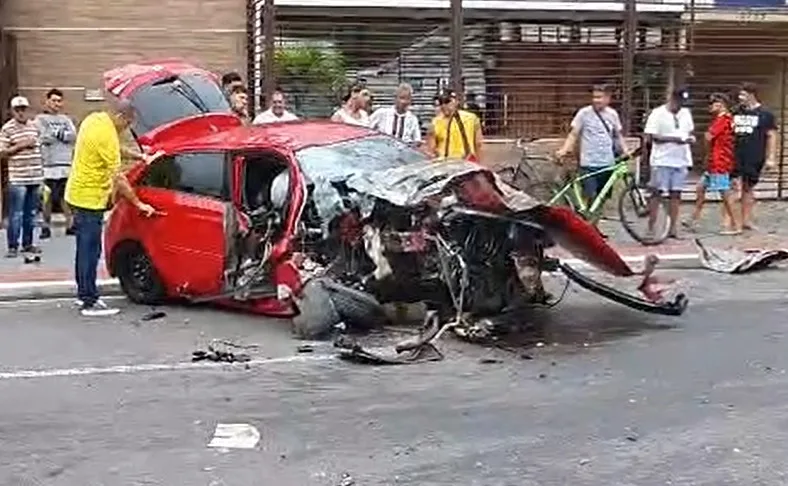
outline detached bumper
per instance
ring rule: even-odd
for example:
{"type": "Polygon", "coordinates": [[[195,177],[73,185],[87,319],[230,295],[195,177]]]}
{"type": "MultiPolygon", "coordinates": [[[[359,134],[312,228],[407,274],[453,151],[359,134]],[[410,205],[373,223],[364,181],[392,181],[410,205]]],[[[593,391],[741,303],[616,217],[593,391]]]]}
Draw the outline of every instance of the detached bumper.
{"type": "Polygon", "coordinates": [[[610,300],[633,309],[644,312],[661,315],[676,316],[682,315],[688,306],[688,298],[683,294],[678,294],[672,302],[655,303],[636,296],[621,291],[596,281],[582,274],[568,265],[558,262],[557,266],[569,279],[585,289],[610,300]]]}

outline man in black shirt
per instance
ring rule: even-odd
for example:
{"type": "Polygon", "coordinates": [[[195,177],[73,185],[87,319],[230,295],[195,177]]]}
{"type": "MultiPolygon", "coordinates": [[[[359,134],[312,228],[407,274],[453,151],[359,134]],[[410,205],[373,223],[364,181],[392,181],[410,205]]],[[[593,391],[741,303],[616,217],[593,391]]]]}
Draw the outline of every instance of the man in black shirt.
{"type": "Polygon", "coordinates": [[[752,211],[755,203],[754,188],[759,180],[761,172],[765,165],[769,169],[776,167],[776,137],[777,128],[774,115],[761,104],[758,98],[756,87],[750,83],[745,83],[740,88],[739,95],[740,107],[734,114],[733,120],[735,140],[735,166],[732,176],[741,190],[741,202],[742,228],[747,229],[753,229],[752,220],[752,211]]]}

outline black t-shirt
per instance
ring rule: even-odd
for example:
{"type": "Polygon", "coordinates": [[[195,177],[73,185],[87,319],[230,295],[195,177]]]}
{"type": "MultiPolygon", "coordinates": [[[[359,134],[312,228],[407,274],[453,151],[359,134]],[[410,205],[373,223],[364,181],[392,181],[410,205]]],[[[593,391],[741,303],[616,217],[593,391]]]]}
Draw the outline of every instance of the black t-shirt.
{"type": "Polygon", "coordinates": [[[769,131],[777,129],[774,115],[762,106],[751,108],[740,108],[733,116],[734,133],[736,138],[735,147],[735,154],[737,163],[743,165],[762,166],[766,158],[766,151],[767,135],[769,131]]]}

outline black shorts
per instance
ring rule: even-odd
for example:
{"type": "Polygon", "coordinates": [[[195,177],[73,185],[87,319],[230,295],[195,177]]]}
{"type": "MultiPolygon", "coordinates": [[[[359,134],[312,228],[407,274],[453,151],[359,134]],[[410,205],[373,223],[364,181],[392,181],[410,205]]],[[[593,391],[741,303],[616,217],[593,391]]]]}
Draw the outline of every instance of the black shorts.
{"type": "Polygon", "coordinates": [[[744,189],[750,189],[756,186],[759,181],[761,172],[764,166],[764,161],[753,162],[747,161],[746,162],[737,160],[735,164],[733,172],[731,174],[731,179],[740,179],[744,189]]]}
{"type": "Polygon", "coordinates": [[[50,191],[50,197],[51,207],[53,212],[62,211],[64,202],[64,196],[67,179],[63,178],[61,179],[45,179],[45,183],[50,191]]]}

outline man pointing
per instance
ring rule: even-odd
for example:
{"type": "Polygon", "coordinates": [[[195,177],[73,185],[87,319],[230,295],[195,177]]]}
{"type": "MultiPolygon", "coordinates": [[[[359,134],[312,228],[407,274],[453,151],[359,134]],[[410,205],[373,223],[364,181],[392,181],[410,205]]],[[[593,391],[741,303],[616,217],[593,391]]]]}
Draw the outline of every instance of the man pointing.
{"type": "MultiPolygon", "coordinates": [[[[108,207],[113,190],[128,200],[143,213],[149,216],[155,213],[154,208],[138,199],[121,169],[121,150],[119,134],[134,121],[134,109],[126,100],[114,100],[109,110],[88,115],[80,125],[76,140],[72,168],[65,188],[65,200],[72,208],[76,238],[75,277],[78,289],[78,301],[81,306],[81,314],[85,316],[105,316],[117,314],[120,310],[109,308],[99,297],[96,281],[98,265],[102,250],[102,231],[105,211],[108,207]]],[[[148,162],[153,159],[142,157],[148,162]]]]}

